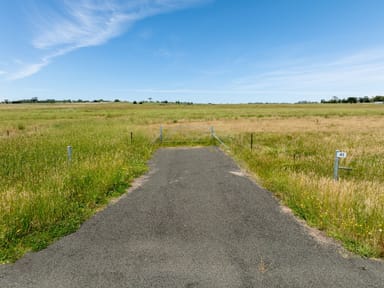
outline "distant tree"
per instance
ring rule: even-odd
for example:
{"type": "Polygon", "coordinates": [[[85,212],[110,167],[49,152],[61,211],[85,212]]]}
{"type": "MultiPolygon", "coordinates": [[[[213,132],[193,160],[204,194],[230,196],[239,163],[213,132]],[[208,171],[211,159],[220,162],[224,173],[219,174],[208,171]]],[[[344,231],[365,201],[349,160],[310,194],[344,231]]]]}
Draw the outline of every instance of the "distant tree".
{"type": "Polygon", "coordinates": [[[330,99],[329,103],[339,103],[339,98],[337,96],[333,96],[331,100],[330,99]]]}
{"type": "Polygon", "coordinates": [[[348,97],[346,101],[348,103],[357,103],[357,98],[355,97],[348,97]]]}
{"type": "Polygon", "coordinates": [[[384,96],[380,96],[378,95],[373,98],[373,102],[384,102],[384,96]]]}
{"type": "Polygon", "coordinates": [[[133,101],[133,104],[137,104],[137,101],[133,101]]]}
{"type": "Polygon", "coordinates": [[[114,102],[120,102],[120,100],[119,99],[115,99],[114,102]]]}
{"type": "Polygon", "coordinates": [[[370,103],[371,101],[369,97],[367,96],[362,97],[364,98],[360,98],[360,103],[370,103]]]}

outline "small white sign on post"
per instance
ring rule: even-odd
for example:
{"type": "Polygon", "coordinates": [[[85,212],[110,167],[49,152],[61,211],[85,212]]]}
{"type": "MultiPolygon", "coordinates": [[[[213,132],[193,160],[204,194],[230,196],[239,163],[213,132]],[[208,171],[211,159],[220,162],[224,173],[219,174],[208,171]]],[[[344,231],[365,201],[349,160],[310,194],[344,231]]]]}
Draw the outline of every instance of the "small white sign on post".
{"type": "Polygon", "coordinates": [[[338,158],[346,158],[347,157],[347,153],[342,151],[337,151],[336,156],[338,158]]]}

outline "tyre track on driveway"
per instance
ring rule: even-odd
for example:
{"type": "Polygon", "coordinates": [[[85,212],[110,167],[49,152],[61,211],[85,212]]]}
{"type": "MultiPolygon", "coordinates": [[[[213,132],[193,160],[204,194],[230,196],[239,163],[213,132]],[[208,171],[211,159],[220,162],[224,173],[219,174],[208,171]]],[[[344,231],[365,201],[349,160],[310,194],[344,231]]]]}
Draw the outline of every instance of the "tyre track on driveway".
{"type": "Polygon", "coordinates": [[[0,266],[0,287],[64,288],[69,287],[208,287],[380,287],[384,287],[384,264],[380,261],[369,260],[343,253],[338,245],[316,241],[298,221],[283,211],[273,196],[242,174],[238,166],[227,156],[215,147],[187,149],[159,149],[151,162],[151,173],[146,181],[115,203],[85,222],[77,232],[63,238],[42,251],[28,254],[14,264],[0,266]]]}

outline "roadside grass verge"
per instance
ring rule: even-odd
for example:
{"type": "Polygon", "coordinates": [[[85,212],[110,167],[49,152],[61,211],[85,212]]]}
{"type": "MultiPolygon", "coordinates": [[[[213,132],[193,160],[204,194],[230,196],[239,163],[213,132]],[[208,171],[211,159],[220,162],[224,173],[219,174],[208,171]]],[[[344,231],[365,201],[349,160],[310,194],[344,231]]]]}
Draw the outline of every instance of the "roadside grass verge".
{"type": "Polygon", "coordinates": [[[281,131],[277,133],[261,132],[254,134],[255,143],[252,152],[250,148],[250,133],[244,133],[226,138],[230,141],[234,155],[244,163],[256,176],[265,188],[275,193],[296,215],[305,220],[308,224],[326,232],[330,236],[340,240],[346,248],[360,255],[370,257],[384,257],[384,181],[383,176],[384,152],[381,148],[384,143],[383,132],[379,129],[373,129],[358,131],[355,127],[348,130],[341,130],[337,132],[289,132],[281,131]],[[333,158],[336,149],[347,151],[348,156],[341,165],[353,168],[350,172],[340,170],[340,182],[333,181],[333,158]]]}

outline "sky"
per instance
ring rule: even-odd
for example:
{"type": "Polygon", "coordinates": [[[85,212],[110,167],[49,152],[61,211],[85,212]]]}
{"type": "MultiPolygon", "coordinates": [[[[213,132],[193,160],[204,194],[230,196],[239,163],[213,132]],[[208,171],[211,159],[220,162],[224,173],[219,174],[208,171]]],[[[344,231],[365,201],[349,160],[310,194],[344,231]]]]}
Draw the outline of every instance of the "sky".
{"type": "Polygon", "coordinates": [[[131,101],[181,101],[199,103],[235,103],[319,101],[323,99],[384,95],[384,24],[382,17],[384,10],[384,1],[378,0],[150,0],[0,0],[0,101],[34,98],[49,99],[93,100],[97,99],[131,101]]]}

